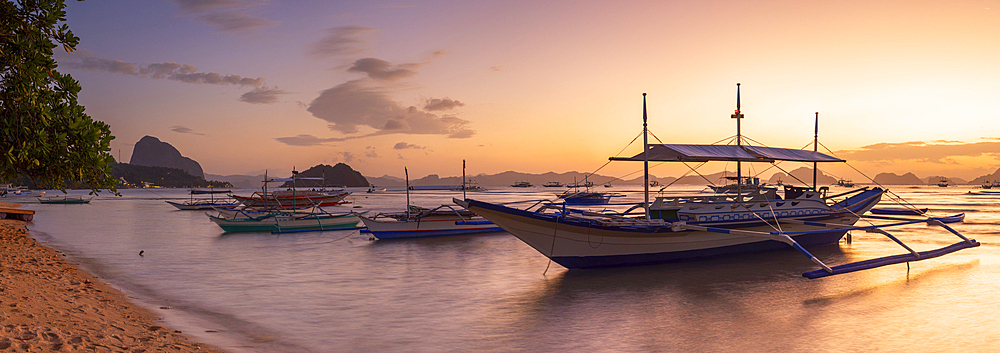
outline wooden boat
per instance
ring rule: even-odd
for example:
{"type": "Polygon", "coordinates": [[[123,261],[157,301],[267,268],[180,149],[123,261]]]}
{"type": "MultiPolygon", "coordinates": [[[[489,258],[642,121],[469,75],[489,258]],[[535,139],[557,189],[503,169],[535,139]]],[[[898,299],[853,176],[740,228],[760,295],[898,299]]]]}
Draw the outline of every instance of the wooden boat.
{"type": "Polygon", "coordinates": [[[916,209],[908,208],[910,209],[902,208],[873,208],[869,211],[873,214],[888,215],[922,215],[928,212],[927,208],[916,209]]]}
{"type": "Polygon", "coordinates": [[[518,181],[511,185],[513,187],[521,187],[519,188],[533,187],[533,186],[530,182],[524,181],[518,181]]]}
{"type": "Polygon", "coordinates": [[[346,198],[351,193],[342,191],[327,192],[315,191],[289,190],[262,193],[256,192],[249,196],[245,196],[233,195],[232,197],[239,201],[247,207],[254,208],[282,208],[286,209],[318,206],[322,207],[340,205],[350,203],[346,198]]]}
{"type": "Polygon", "coordinates": [[[937,184],[937,186],[942,187],[947,187],[951,184],[949,184],[949,180],[945,178],[942,178],[937,184]]]}
{"type": "Polygon", "coordinates": [[[80,196],[61,195],[57,195],[58,196],[39,197],[38,201],[43,204],[86,204],[90,202],[93,198],[93,196],[88,197],[80,196]]]}
{"type": "Polygon", "coordinates": [[[215,214],[206,213],[210,220],[215,223],[226,232],[253,232],[266,231],[279,233],[288,232],[320,231],[331,230],[356,229],[360,220],[355,213],[328,213],[317,206],[309,210],[301,211],[281,211],[277,210],[263,211],[252,209],[216,210],[215,214]]]}
{"type": "MultiPolygon", "coordinates": [[[[721,194],[710,196],[661,196],[649,203],[647,181],[645,190],[647,201],[623,212],[611,214],[572,208],[565,204],[538,204],[538,208],[519,209],[500,204],[468,199],[453,201],[495,223],[553,261],[569,269],[635,265],[691,260],[792,247],[820,266],[820,270],[803,273],[807,278],[816,278],[904,262],[921,260],[980,245],[944,225],[936,223],[964,240],[941,249],[920,253],[910,250],[910,254],[830,267],[811,254],[805,247],[836,244],[849,230],[883,228],[887,226],[854,226],[861,216],[878,203],[885,191],[879,188],[862,188],[826,198],[815,188],[784,186],[784,197],[778,197],[776,188],[760,189],[750,194],[721,194]],[[636,216],[632,211],[642,208],[642,216],[636,216]]],[[[646,181],[649,161],[666,162],[670,161],[699,162],[717,161],[736,162],[738,176],[741,163],[787,161],[819,163],[845,161],[814,151],[742,145],[739,129],[740,110],[738,93],[736,110],[737,132],[735,145],[647,144],[645,94],[643,103],[644,151],[634,157],[610,159],[622,161],[644,161],[646,181]]],[[[892,225],[911,224],[928,220],[915,220],[892,225]]]]}
{"type": "Polygon", "coordinates": [[[585,191],[566,191],[568,192],[558,195],[557,197],[565,202],[565,203],[573,205],[598,205],[609,204],[612,197],[620,197],[625,195],[617,193],[608,193],[585,191]]]}
{"type": "Polygon", "coordinates": [[[449,205],[443,205],[433,209],[427,209],[409,205],[408,212],[380,213],[372,217],[358,216],[374,237],[378,239],[390,239],[484,233],[502,231],[500,227],[485,219],[469,211],[449,205]]]}
{"type": "Polygon", "coordinates": [[[855,185],[852,181],[843,179],[839,179],[836,185],[838,186],[851,188],[855,186],[855,185]]]}
{"type": "Polygon", "coordinates": [[[190,192],[190,197],[188,201],[179,202],[167,200],[165,202],[175,207],[180,210],[200,210],[223,209],[229,209],[234,208],[240,205],[239,201],[233,200],[228,198],[221,198],[217,199],[213,196],[216,194],[227,194],[232,191],[227,190],[223,191],[219,190],[206,190],[192,189],[190,192]],[[204,195],[207,194],[211,196],[207,199],[203,198],[195,199],[193,195],[204,195]]]}
{"type": "Polygon", "coordinates": [[[543,187],[562,187],[565,186],[557,181],[551,181],[544,184],[543,183],[543,187]]]}

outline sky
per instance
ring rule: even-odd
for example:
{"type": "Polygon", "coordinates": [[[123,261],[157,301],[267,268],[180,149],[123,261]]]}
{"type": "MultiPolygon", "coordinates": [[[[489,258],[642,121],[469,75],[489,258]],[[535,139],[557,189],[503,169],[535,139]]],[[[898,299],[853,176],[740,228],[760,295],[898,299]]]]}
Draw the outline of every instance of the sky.
{"type": "MultiPolygon", "coordinates": [[[[147,134],[169,143],[213,174],[287,173],[320,164],[346,163],[367,176],[403,176],[404,166],[412,177],[461,175],[463,159],[470,175],[514,171],[532,173],[579,171],[634,178],[642,165],[626,162],[607,163],[609,156],[631,156],[641,151],[642,118],[643,93],[647,93],[648,129],[663,143],[708,144],[735,136],[736,83],[741,83],[742,134],[768,147],[811,148],[817,111],[821,149],[849,161],[820,167],[826,173],[858,182],[882,172],[970,179],[997,171],[1000,160],[1000,0],[894,1],[723,1],[377,1],[176,0],[170,1],[67,1],[67,25],[82,40],[74,53],[57,52],[58,68],[81,82],[80,102],[92,118],[112,125],[112,155],[127,163],[135,143],[147,134]]],[[[652,175],[679,176],[690,169],[681,163],[655,165],[652,175]]],[[[767,178],[777,168],[756,164],[749,168],[767,178]]],[[[697,169],[706,174],[735,166],[722,164],[697,169]]],[[[802,166],[781,164],[788,171],[802,166]]]]}

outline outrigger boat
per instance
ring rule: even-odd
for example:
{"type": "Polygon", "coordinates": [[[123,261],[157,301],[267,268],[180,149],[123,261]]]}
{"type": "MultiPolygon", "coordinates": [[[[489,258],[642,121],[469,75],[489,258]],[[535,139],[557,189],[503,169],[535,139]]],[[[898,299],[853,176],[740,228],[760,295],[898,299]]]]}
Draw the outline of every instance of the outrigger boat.
{"type": "Polygon", "coordinates": [[[225,209],[229,209],[237,207],[241,203],[238,201],[224,198],[216,199],[213,194],[227,194],[231,192],[230,190],[210,190],[190,189],[190,197],[188,201],[178,202],[166,200],[165,202],[175,207],[180,210],[209,210],[218,208],[225,209]],[[197,195],[209,194],[211,198],[205,199],[195,199],[193,195],[197,195]]]}
{"type": "MultiPolygon", "coordinates": [[[[493,223],[472,212],[449,205],[443,205],[430,209],[410,205],[408,170],[404,169],[407,188],[406,198],[407,208],[405,212],[379,213],[372,217],[358,216],[376,239],[389,239],[484,233],[502,231],[500,227],[493,223]]],[[[465,164],[463,160],[463,180],[465,180],[465,164]]]]}
{"type": "Polygon", "coordinates": [[[293,170],[293,176],[289,178],[268,178],[265,172],[262,192],[255,192],[249,196],[232,195],[232,197],[240,202],[247,208],[268,209],[294,209],[307,208],[315,206],[323,207],[328,206],[335,206],[350,203],[346,198],[351,193],[340,190],[327,191],[324,186],[321,190],[296,190],[295,185],[296,180],[325,180],[325,176],[321,177],[299,177],[298,172],[293,170]],[[268,182],[292,182],[292,187],[286,190],[267,192],[267,186],[268,182]]]}
{"type": "Polygon", "coordinates": [[[39,203],[46,204],[88,204],[93,198],[93,196],[88,197],[80,196],[60,195],[55,196],[39,197],[38,198],[39,203]]]}
{"type": "Polygon", "coordinates": [[[314,207],[304,211],[300,210],[282,211],[275,210],[261,211],[250,209],[236,209],[232,210],[220,209],[216,210],[217,214],[206,213],[210,220],[215,223],[226,232],[244,232],[267,231],[274,233],[358,229],[359,218],[357,213],[329,213],[318,207],[314,207]]]}
{"type": "Polygon", "coordinates": [[[779,161],[810,162],[814,163],[841,162],[845,160],[817,152],[818,132],[813,151],[745,145],[741,143],[739,88],[738,83],[737,108],[732,117],[737,120],[736,145],[702,145],[648,144],[645,93],[643,99],[643,152],[630,158],[610,158],[621,161],[643,161],[645,166],[645,201],[626,211],[612,214],[572,208],[565,203],[537,203],[525,209],[470,199],[453,201],[497,224],[555,262],[569,269],[635,265],[691,260],[792,247],[820,266],[819,270],[804,273],[803,277],[816,278],[874,268],[897,263],[922,260],[981,245],[934,218],[907,219],[879,216],[868,216],[895,222],[883,225],[855,226],[863,214],[878,203],[886,190],[866,187],[831,196],[817,189],[815,171],[812,188],[784,186],[784,197],[778,197],[776,188],[759,189],[752,193],[721,194],[709,196],[661,196],[649,203],[648,161],[681,162],[735,161],[740,175],[740,162],[773,163],[779,161]],[[910,253],[830,267],[813,255],[805,248],[836,243],[850,230],[871,230],[885,235],[905,248],[910,253]],[[961,238],[961,242],[939,249],[921,252],[914,251],[884,229],[890,227],[924,222],[939,226],[961,238]],[[641,217],[631,213],[642,208],[641,217]]]}

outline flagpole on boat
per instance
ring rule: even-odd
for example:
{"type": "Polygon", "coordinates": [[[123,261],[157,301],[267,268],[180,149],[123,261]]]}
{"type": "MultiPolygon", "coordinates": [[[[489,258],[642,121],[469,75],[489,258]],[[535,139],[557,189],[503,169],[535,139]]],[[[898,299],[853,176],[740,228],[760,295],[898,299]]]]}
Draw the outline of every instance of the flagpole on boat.
{"type": "MultiPolygon", "coordinates": [[[[737,83],[737,104],[736,109],[734,114],[732,114],[732,118],[737,120],[737,129],[736,142],[737,146],[741,146],[741,121],[744,115],[741,113],[740,100],[740,83],[737,83]]],[[[741,162],[737,159],[737,174],[736,178],[737,182],[736,184],[737,188],[737,200],[739,200],[741,196],[742,186],[741,162]]]]}
{"type": "Polygon", "coordinates": [[[646,220],[650,220],[649,201],[649,165],[648,152],[649,148],[648,143],[647,112],[646,105],[646,93],[643,93],[643,138],[644,140],[643,145],[644,153],[643,151],[644,163],[644,208],[646,220]]]}
{"type": "MultiPolygon", "coordinates": [[[[814,136],[814,152],[818,152],[818,112],[815,112],[814,136]]],[[[817,162],[813,161],[813,187],[814,191],[818,191],[817,188],[817,162]]]]}

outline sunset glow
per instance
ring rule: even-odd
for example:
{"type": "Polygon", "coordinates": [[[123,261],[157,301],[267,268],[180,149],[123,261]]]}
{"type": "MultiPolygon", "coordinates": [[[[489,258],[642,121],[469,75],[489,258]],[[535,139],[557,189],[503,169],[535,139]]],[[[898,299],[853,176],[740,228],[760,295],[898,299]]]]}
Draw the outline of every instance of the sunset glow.
{"type": "MultiPolygon", "coordinates": [[[[770,146],[799,148],[812,142],[815,111],[820,113],[820,143],[870,176],[883,172],[972,179],[1000,168],[1000,1],[699,1],[695,2],[509,1],[328,2],[324,1],[188,1],[143,2],[121,1],[68,2],[68,25],[81,40],[77,53],[57,53],[60,69],[73,75],[84,86],[79,100],[94,119],[110,123],[114,136],[113,155],[127,162],[134,144],[147,134],[168,142],[213,174],[246,174],[344,162],[367,176],[402,175],[406,165],[412,177],[461,175],[461,160],[467,160],[469,173],[594,171],[641,132],[642,93],[648,93],[649,129],[666,143],[710,143],[734,135],[735,83],[741,82],[743,134],[770,146]]],[[[642,166],[620,162],[601,169],[601,175],[622,176],[642,166]]],[[[651,171],[658,176],[678,176],[688,169],[682,165],[663,165],[651,171]]],[[[864,178],[842,164],[824,171],[860,182],[864,178]]],[[[633,155],[640,147],[634,144],[621,155],[633,155]]]]}

